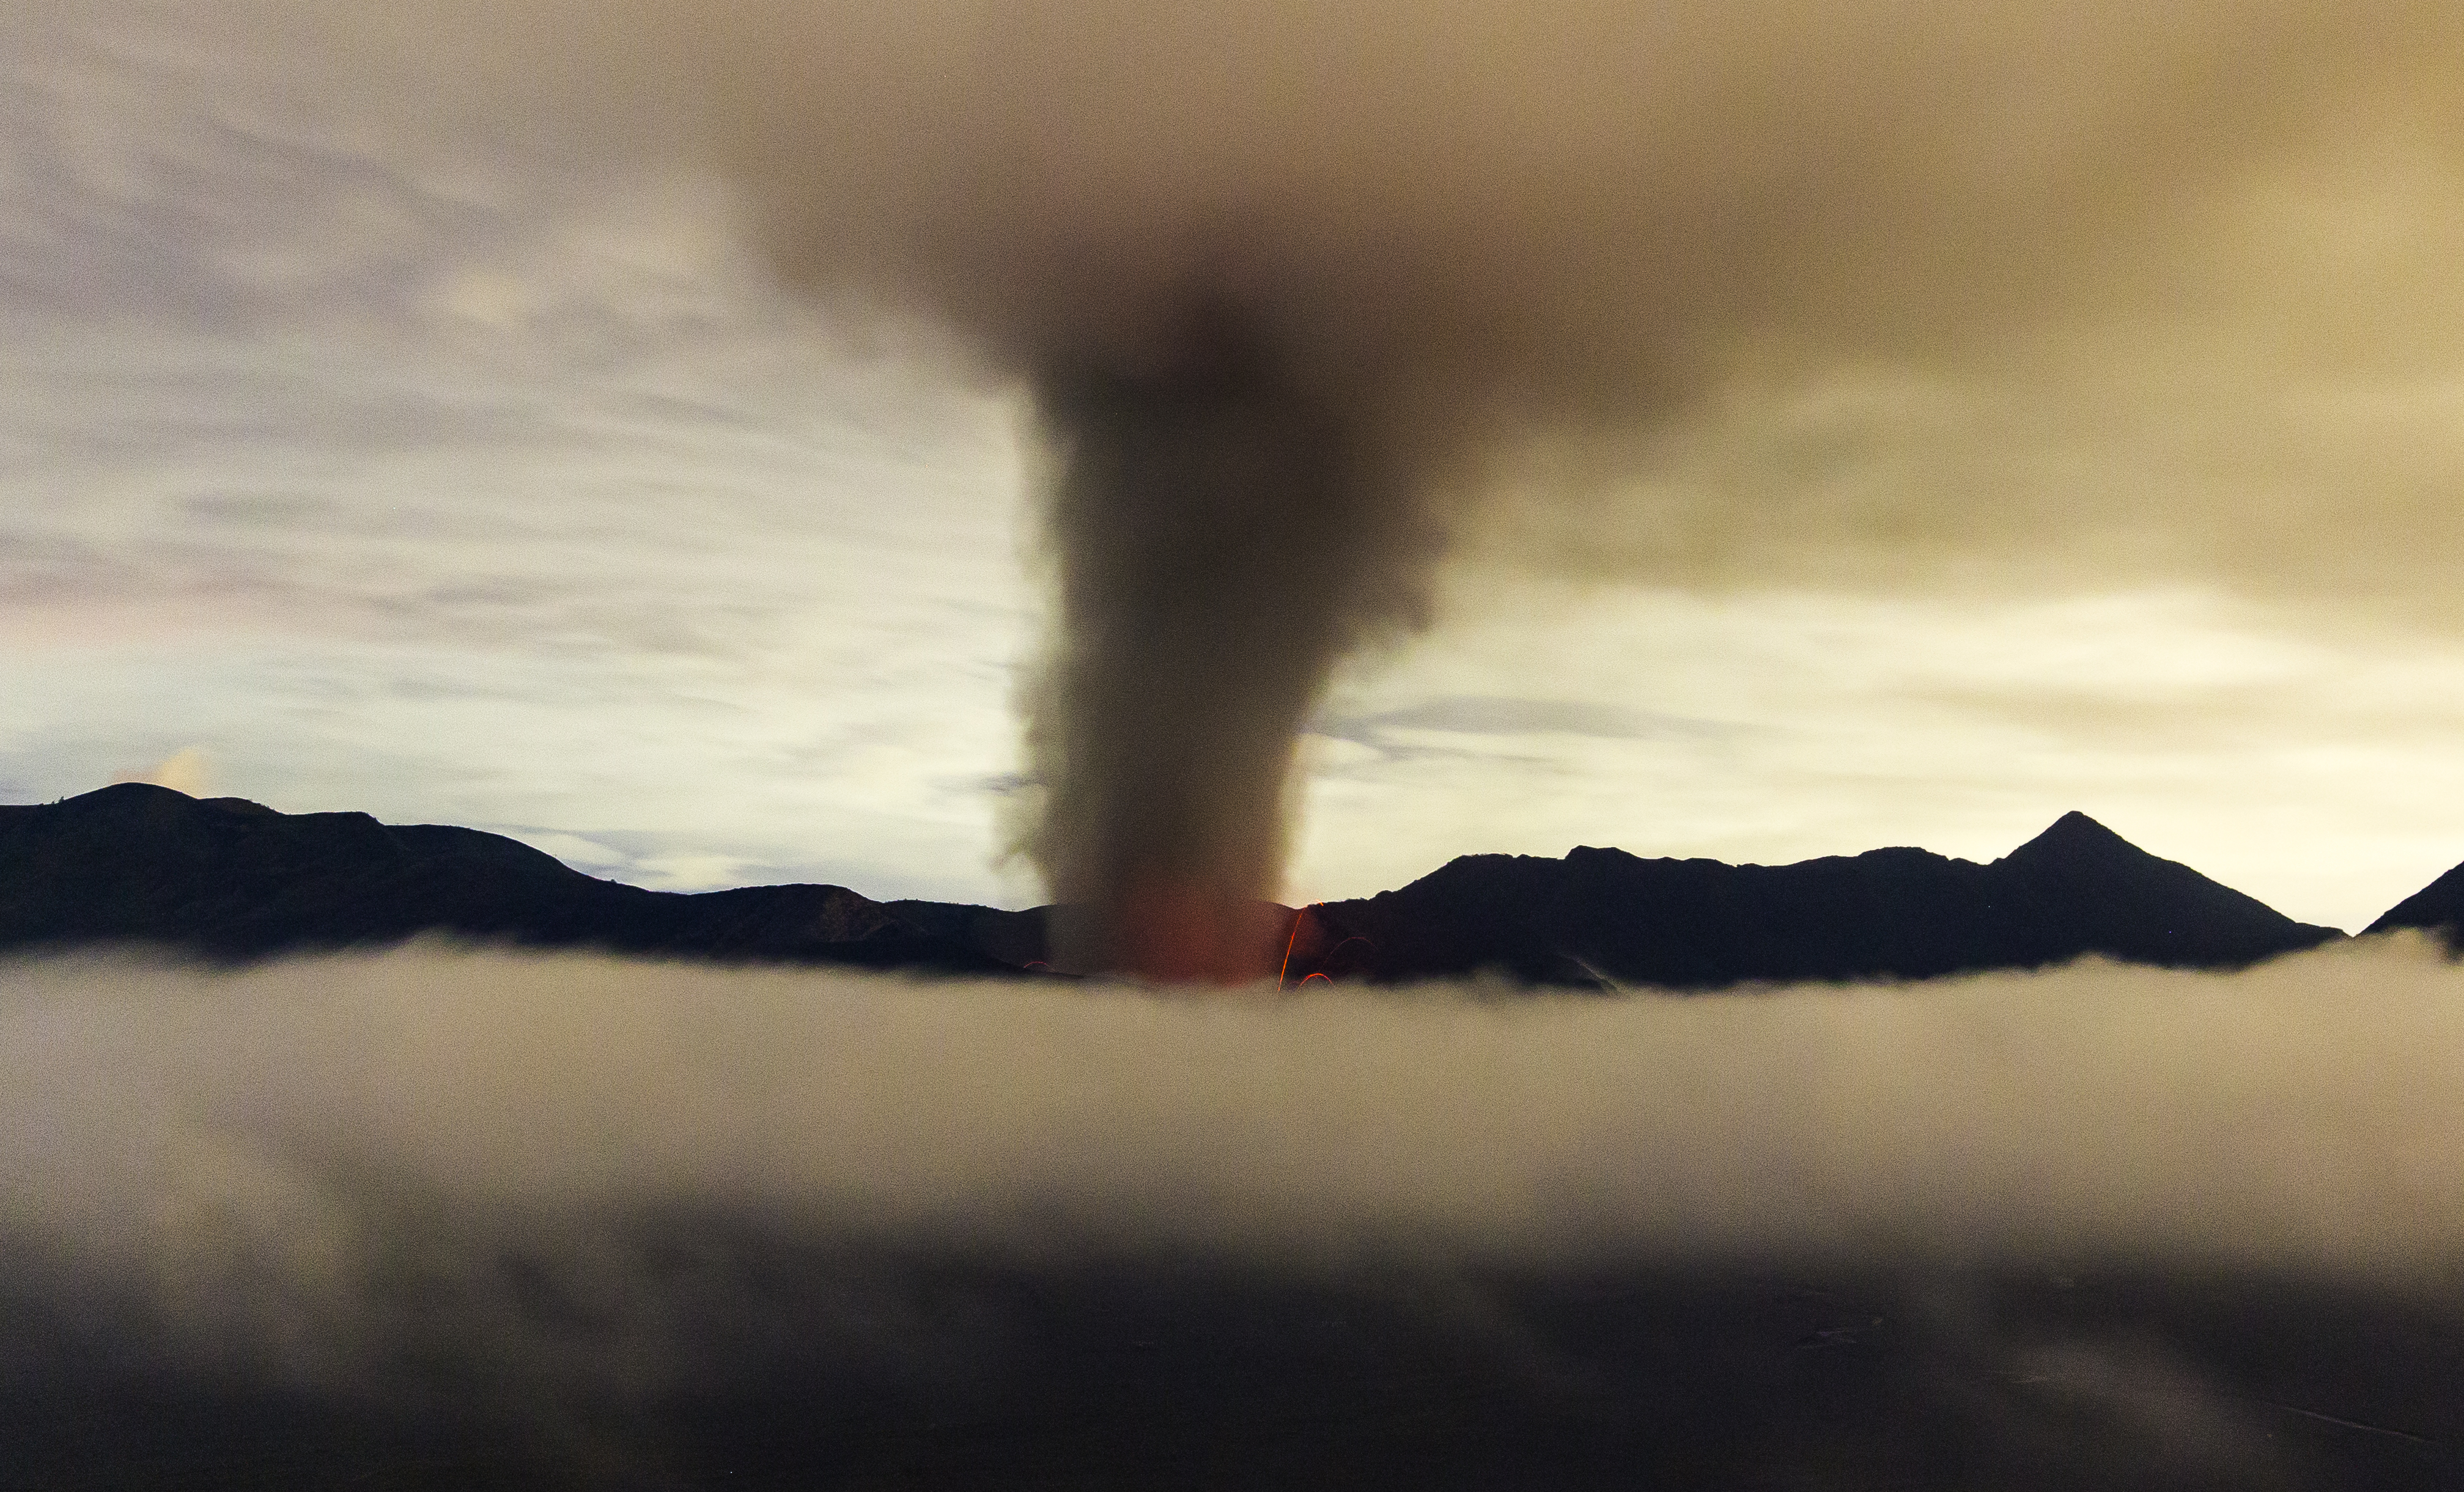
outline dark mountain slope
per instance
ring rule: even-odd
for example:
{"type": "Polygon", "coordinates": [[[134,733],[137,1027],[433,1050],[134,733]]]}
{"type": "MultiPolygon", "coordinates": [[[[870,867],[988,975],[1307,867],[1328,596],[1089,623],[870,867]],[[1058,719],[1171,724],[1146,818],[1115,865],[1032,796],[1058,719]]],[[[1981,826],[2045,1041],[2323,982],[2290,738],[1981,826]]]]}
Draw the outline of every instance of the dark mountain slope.
{"type": "MultiPolygon", "coordinates": [[[[1563,859],[1466,856],[1396,892],[1310,908],[1292,924],[1285,909],[1261,908],[1290,933],[1287,983],[1317,974],[1394,981],[1498,970],[1530,983],[1598,988],[1617,982],[1692,990],[1763,981],[1905,978],[2059,963],[2085,954],[2183,968],[2234,968],[2343,935],[2293,921],[2177,864],[2149,855],[2075,813],[2001,860],[1983,866],[1903,847],[1774,867],[1639,858],[1616,849],[1577,848],[1563,859]]],[[[1021,911],[921,901],[877,904],[841,887],[781,886],[681,896],[595,880],[513,840],[460,827],[385,825],[363,814],[284,815],[240,800],[197,801],[160,787],[125,784],[47,806],[0,807],[0,952],[146,942],[223,960],[319,949],[382,946],[428,932],[536,948],[583,948],[676,958],[830,963],[957,973],[1004,973],[1049,961],[1048,908],[1021,911]]],[[[2452,929],[2464,914],[2464,868],[2381,921],[2412,914],[2452,929]]]]}
{"type": "Polygon", "coordinates": [[[2436,934],[2452,952],[2464,952],[2464,865],[2457,866],[2393,908],[2365,929],[2363,936],[2417,928],[2436,934]]]}
{"type": "Polygon", "coordinates": [[[153,943],[217,959],[246,959],[305,950],[388,945],[427,932],[535,948],[589,948],[649,955],[748,961],[816,962],[975,973],[1006,972],[1009,966],[923,930],[845,888],[785,885],[685,896],[593,879],[523,844],[479,831],[444,825],[388,826],[360,813],[284,815],[240,799],[199,801],[162,787],[124,783],[51,805],[0,807],[0,950],[20,951],[105,943],[153,943]]]}
{"type": "Polygon", "coordinates": [[[1048,908],[1040,907],[1024,911],[1009,911],[972,905],[899,899],[883,905],[888,911],[931,934],[959,943],[996,959],[1017,966],[1049,962],[1048,908]]]}
{"type": "Polygon", "coordinates": [[[2334,930],[2299,924],[2180,865],[2146,854],[2083,815],[2072,813],[2005,858],[1985,866],[1905,847],[1774,867],[1639,858],[1616,849],[1577,848],[1563,859],[1467,856],[1397,891],[1309,909],[1308,946],[1342,954],[1357,972],[1389,980],[1454,976],[1490,967],[1531,982],[1595,986],[1610,981],[1698,990],[1756,981],[1921,978],[1975,970],[2041,967],[2093,953],[2130,962],[2190,968],[2235,968],[2343,936],[2334,930]]]}

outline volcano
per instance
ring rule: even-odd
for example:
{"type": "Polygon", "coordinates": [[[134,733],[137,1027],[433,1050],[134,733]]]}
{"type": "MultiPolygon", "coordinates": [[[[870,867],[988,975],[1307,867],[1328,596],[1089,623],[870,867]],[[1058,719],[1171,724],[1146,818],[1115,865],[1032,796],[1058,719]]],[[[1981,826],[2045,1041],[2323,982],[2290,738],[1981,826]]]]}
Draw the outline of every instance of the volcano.
{"type": "MultiPolygon", "coordinates": [[[[2341,930],[2298,922],[2180,864],[2146,853],[2084,814],[2072,812],[2004,858],[1983,865],[1903,846],[1774,867],[1639,857],[1616,848],[1577,847],[1562,858],[1467,855],[1397,890],[1288,911],[1280,981],[1288,989],[1322,974],[1331,979],[1401,983],[1491,974],[1524,985],[1604,991],[1629,986],[1695,992],[1763,983],[1923,979],[1965,973],[2049,967],[2085,956],[2180,969],[2231,970],[2343,938],[2341,930]]],[[[896,902],[893,911],[1012,962],[1046,956],[1040,931],[1053,909],[1003,913],[948,904],[896,902]]],[[[2464,870],[2450,878],[2464,913],[2464,870]]]]}
{"type": "MultiPolygon", "coordinates": [[[[1614,848],[1577,847],[1562,858],[1467,855],[1396,891],[1297,909],[1256,903],[1260,925],[1273,929],[1285,985],[1328,978],[1395,983],[1490,973],[1526,985],[1601,990],[1631,985],[1689,992],[1769,982],[1908,979],[2058,964],[2085,955],[2185,969],[2234,969],[2341,938],[2340,931],[2297,922],[2181,865],[2145,852],[2083,814],[2071,813],[2007,856],[1984,866],[1903,846],[1775,867],[1642,858],[1614,848]]],[[[1041,974],[1055,967],[1053,929],[1068,909],[1010,910],[927,901],[875,902],[841,886],[786,885],[680,895],[591,878],[514,839],[449,825],[386,825],[363,813],[283,814],[239,799],[196,800],[159,786],[121,784],[52,804],[0,807],[0,950],[28,952],[137,943],[222,962],[394,944],[425,934],[510,946],[729,962],[830,964],[960,975],[1041,974]]],[[[2373,926],[2454,926],[2464,914],[2463,867],[2373,926]]]]}

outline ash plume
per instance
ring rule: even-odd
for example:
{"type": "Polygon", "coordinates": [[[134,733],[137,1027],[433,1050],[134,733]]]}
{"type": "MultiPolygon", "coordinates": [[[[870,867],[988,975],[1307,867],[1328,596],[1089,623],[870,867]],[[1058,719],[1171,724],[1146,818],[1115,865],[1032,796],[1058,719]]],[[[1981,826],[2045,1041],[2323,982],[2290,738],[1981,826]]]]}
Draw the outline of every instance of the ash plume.
{"type": "Polygon", "coordinates": [[[1420,608],[1414,578],[1433,540],[1402,475],[1383,469],[1360,414],[1295,384],[1235,311],[1199,303],[1167,368],[1129,375],[1102,365],[1045,371],[1037,378],[1042,408],[1056,428],[1062,471],[1048,500],[1063,627],[1030,701],[1029,748],[1048,785],[1028,846],[1059,901],[1098,913],[1066,955],[1074,967],[1129,967],[1158,977],[1244,980],[1258,974],[1282,919],[1247,913],[1279,889],[1294,744],[1321,691],[1329,664],[1375,633],[1407,625],[1420,608]]]}
{"type": "MultiPolygon", "coordinates": [[[[2303,378],[2350,368],[2374,337],[2418,368],[2464,345],[2464,309],[2431,267],[2464,239],[2455,155],[2464,21],[2430,0],[2228,0],[2161,8],[2085,0],[1934,6],[1885,0],[1751,0],[1716,7],[1481,0],[1413,3],[750,0],[719,7],[634,4],[429,8],[385,22],[474,98],[643,152],[701,151],[730,172],[778,265],[832,304],[896,308],[957,331],[982,371],[1031,390],[1046,444],[1045,529],[1057,606],[1026,732],[1044,807],[1023,842],[1059,898],[1092,904],[1099,957],[1167,974],[1244,974],[1240,907],[1278,889],[1294,738],[1339,658],[1422,619],[1434,564],[1464,535],[1573,567],[1714,584],[1759,579],[1900,584],[1978,553],[2098,580],[2184,569],[2275,590],[2370,593],[2385,569],[2320,561],[2316,518],[2273,487],[2309,458],[2289,449],[2259,469],[2237,421],[2303,378]],[[2063,480],[2001,469],[1977,443],[1923,461],[1924,421],[1851,420],[1843,436],[1789,420],[1949,371],[2002,387],[2049,425],[2030,435],[2063,480]],[[2302,215],[2347,186],[2354,161],[2415,160],[2417,180],[2362,193],[2395,243],[2355,270],[2321,250],[2302,215]],[[2214,369],[2261,369],[2260,391],[2180,436],[2165,354],[2194,343],[2214,369]],[[2080,491],[2082,432],[2112,435],[2163,494],[2152,506],[2080,491]],[[1109,945],[1140,923],[1179,925],[1175,950],[1109,945]],[[2157,388],[2157,411],[2114,408],[2126,387],[2157,388]]],[[[2387,494],[2384,528],[2438,509],[2424,472],[2363,456],[2387,494]]],[[[2411,539],[2378,547],[2417,570],[2411,539]]]]}

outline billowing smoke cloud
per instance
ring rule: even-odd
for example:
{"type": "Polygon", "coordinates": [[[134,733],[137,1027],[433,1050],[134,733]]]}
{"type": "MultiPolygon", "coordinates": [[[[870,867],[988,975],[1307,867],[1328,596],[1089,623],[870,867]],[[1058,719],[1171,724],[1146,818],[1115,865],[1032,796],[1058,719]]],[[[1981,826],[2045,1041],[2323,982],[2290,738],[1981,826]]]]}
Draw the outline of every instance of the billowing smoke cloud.
{"type": "Polygon", "coordinates": [[[1254,967],[1240,904],[1277,892],[1292,741],[1338,658],[1423,617],[1433,562],[1468,531],[1584,565],[1698,581],[1902,581],[2001,551],[2006,570],[2068,564],[2102,582],[2188,570],[2355,595],[2424,547],[2404,520],[2440,512],[2457,471],[2387,451],[2344,472],[2306,450],[2328,386],[2453,376],[2464,314],[2443,267],[2464,241],[2457,153],[2464,21],[2432,0],[2270,0],[2160,7],[2080,0],[1940,6],[1881,0],[1357,4],[756,0],[722,6],[636,4],[412,12],[396,55],[439,49],[541,118],[624,119],[638,149],[690,136],[732,171],[780,265],[837,304],[891,305],[955,327],[985,368],[1031,387],[1048,444],[1047,527],[1059,605],[1027,731],[1044,806],[1024,843],[1059,897],[1096,909],[1098,956],[1161,973],[1236,976],[1254,967]],[[2362,562],[2318,559],[2353,499],[2315,500],[2348,474],[2391,496],[2362,562]]]}
{"type": "MultiPolygon", "coordinates": [[[[333,1415],[372,1415],[425,1454],[498,1414],[565,1464],[600,1434],[737,1403],[732,1441],[814,1424],[823,1460],[905,1456],[883,1484],[986,1484],[985,1464],[1093,1474],[1106,1456],[1237,1454],[1251,1477],[1322,1432],[1351,1454],[1446,1442],[1435,1407],[1477,1438],[1419,1484],[1474,1484],[1507,1453],[1529,1472],[1563,1445],[1607,1446],[1606,1485],[1740,1436],[1747,1465],[1837,1479],[1844,1456],[1893,1484],[2170,1485],[2263,1485],[2321,1415],[2382,1425],[2394,1453],[2455,1429],[2455,1262],[2464,1257],[2464,976],[2420,944],[2332,949],[2227,977],[2097,966],[1915,987],[1613,1000],[1437,989],[1260,1002],[413,951],[211,975],[99,960],[15,965],[0,984],[0,1403],[18,1457],[55,1453],[89,1484],[124,1438],[180,1419],[179,1392],[312,1448],[333,1415]],[[2124,1454],[2143,1480],[2069,1476],[2081,1444],[2124,1454]],[[1067,1428],[1106,1405],[1103,1436],[1078,1444],[1067,1428]],[[937,1481],[916,1468],[938,1454],[974,1469],[937,1481]]],[[[213,1432],[178,1431],[192,1473],[213,1465],[213,1432]]],[[[368,1432],[330,1452],[347,1466],[393,1442],[368,1432]]]]}

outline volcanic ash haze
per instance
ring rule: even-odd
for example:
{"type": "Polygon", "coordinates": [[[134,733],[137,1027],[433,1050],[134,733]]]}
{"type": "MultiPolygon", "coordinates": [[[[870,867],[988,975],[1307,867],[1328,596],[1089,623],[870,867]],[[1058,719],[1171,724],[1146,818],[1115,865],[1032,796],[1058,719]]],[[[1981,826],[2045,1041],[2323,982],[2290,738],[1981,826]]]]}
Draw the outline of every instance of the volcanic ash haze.
{"type": "Polygon", "coordinates": [[[436,78],[411,89],[396,57],[442,55],[464,100],[647,156],[707,152],[731,172],[779,265],[830,301],[914,312],[959,332],[984,370],[1031,387],[1046,441],[1045,519],[1058,615],[1026,713],[1041,815],[1023,839],[1057,899],[1096,909],[1089,957],[1162,975],[1240,978],[1260,967],[1242,909],[1279,889],[1295,739],[1339,658],[1422,622],[1433,566],[1453,537],[1523,535],[1532,553],[1678,581],[1895,583],[1979,553],[2069,584],[2186,574],[2281,593],[2426,594],[2417,540],[2386,546],[2409,577],[2319,559],[2362,505],[2388,535],[2442,502],[2452,476],[2376,452],[2306,474],[2340,490],[2341,519],[2293,501],[2235,422],[2311,380],[2415,375],[2464,347],[2464,316],[2440,266],[2463,246],[2464,11],[2437,0],[1731,0],[1719,6],[1567,0],[1052,0],[634,4],[432,7],[351,25],[430,118],[436,78]],[[2113,500],[2099,482],[1999,482],[1990,454],[1890,468],[1882,484],[1784,507],[1785,474],[1723,448],[1722,412],[1757,389],[1799,400],[1865,377],[1883,389],[1983,378],[2026,418],[2064,410],[2153,478],[2113,500]],[[2229,408],[2189,437],[2168,404],[2195,385],[2229,408]],[[1698,481],[1638,486],[1635,468],[1691,464],[1698,481]]]}

